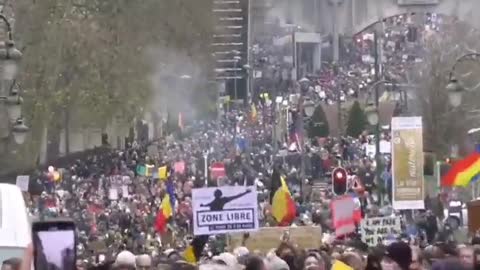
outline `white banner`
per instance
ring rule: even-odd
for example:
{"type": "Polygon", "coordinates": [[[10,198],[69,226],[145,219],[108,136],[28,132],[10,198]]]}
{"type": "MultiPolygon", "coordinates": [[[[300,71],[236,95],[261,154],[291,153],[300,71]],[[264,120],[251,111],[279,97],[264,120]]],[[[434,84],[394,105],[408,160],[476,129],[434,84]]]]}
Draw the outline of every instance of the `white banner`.
{"type": "Polygon", "coordinates": [[[28,192],[29,184],[29,175],[18,175],[16,179],[16,186],[18,186],[22,192],[28,192]]]}
{"type": "Polygon", "coordinates": [[[383,241],[390,236],[394,237],[398,237],[402,233],[401,226],[401,222],[400,217],[396,216],[397,217],[388,217],[370,218],[366,218],[362,220],[360,226],[360,230],[362,241],[370,246],[376,246],[379,244],[383,244],[383,241]]]}
{"type": "Polygon", "coordinates": [[[237,232],[248,232],[259,230],[258,215],[258,210],[257,193],[255,187],[233,186],[225,186],[223,187],[193,189],[192,194],[194,231],[194,235],[210,235],[237,232]]]}

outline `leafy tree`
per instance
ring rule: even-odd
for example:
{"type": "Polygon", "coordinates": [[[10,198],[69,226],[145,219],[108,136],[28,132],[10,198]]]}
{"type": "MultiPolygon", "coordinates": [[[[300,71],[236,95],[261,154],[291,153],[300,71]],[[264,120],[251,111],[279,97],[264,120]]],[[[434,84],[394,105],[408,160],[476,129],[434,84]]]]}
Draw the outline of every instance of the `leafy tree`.
{"type": "Polygon", "coordinates": [[[329,125],[324,111],[322,105],[318,105],[315,109],[313,114],[309,122],[308,129],[308,133],[309,137],[313,138],[314,137],[325,137],[329,136],[329,125]]]}
{"type": "Polygon", "coordinates": [[[354,137],[357,137],[364,131],[367,124],[367,119],[364,111],[361,107],[358,101],[355,101],[352,106],[349,112],[347,127],[347,135],[354,137]]]}
{"type": "MultiPolygon", "coordinates": [[[[23,49],[24,56],[18,80],[22,85],[25,104],[23,112],[30,129],[30,135],[24,146],[16,147],[14,157],[0,159],[25,167],[33,165],[38,156],[44,130],[48,128],[48,140],[54,142],[59,140],[59,131],[63,129],[79,129],[92,127],[104,129],[114,120],[131,127],[132,119],[160,106],[151,100],[169,100],[168,94],[174,91],[164,84],[154,85],[151,78],[164,58],[160,55],[151,53],[160,50],[185,55],[184,66],[189,66],[193,63],[202,63],[202,70],[194,76],[208,78],[213,63],[209,47],[212,30],[210,1],[172,0],[46,0],[39,1],[25,0],[11,1],[15,15],[15,39],[19,48],[23,49]]],[[[209,90],[204,84],[195,82],[182,93],[183,98],[190,96],[192,100],[200,100],[203,107],[208,97],[209,90]],[[193,92],[201,99],[194,99],[193,92]]],[[[168,61],[161,64],[172,66],[168,61]]],[[[189,103],[195,107],[196,102],[189,103]]],[[[178,70],[173,71],[180,74],[178,70]]]]}

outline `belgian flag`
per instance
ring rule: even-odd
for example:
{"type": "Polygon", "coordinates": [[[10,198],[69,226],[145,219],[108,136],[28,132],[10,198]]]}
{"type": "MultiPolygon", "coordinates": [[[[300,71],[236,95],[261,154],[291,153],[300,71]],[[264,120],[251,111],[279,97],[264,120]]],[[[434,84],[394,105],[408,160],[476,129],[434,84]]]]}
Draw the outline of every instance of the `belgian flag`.
{"type": "Polygon", "coordinates": [[[208,241],[209,237],[208,235],[201,235],[195,237],[190,244],[185,250],[183,255],[186,261],[190,263],[197,263],[199,260],[205,246],[208,241]]]}
{"type": "Polygon", "coordinates": [[[278,166],[276,166],[273,171],[271,176],[270,197],[270,201],[272,208],[272,214],[278,223],[279,226],[288,226],[292,223],[296,216],[296,206],[286,183],[286,179],[282,175],[278,166]]]}
{"type": "Polygon", "coordinates": [[[276,191],[281,187],[281,175],[278,166],[276,166],[273,171],[271,177],[270,194],[269,199],[271,205],[272,203],[272,201],[276,191]]]}

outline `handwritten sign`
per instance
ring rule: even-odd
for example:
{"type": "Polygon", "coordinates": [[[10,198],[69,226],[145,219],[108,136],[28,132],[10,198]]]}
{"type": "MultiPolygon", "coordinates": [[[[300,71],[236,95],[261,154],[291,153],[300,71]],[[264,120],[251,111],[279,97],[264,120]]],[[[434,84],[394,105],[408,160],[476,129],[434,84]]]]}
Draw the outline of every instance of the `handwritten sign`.
{"type": "MultiPolygon", "coordinates": [[[[288,240],[302,249],[316,249],[320,247],[322,243],[322,231],[320,227],[308,226],[304,226],[300,227],[263,227],[257,232],[250,233],[248,238],[245,242],[245,246],[250,250],[258,250],[262,252],[269,252],[273,247],[277,247],[284,239],[286,234],[288,236],[288,240]]],[[[243,234],[231,234],[229,238],[229,246],[232,250],[237,247],[242,245],[243,239],[243,234]]]]}
{"type": "Polygon", "coordinates": [[[375,246],[378,244],[382,243],[385,238],[392,235],[397,236],[402,233],[401,226],[401,222],[400,217],[381,217],[377,218],[367,218],[361,221],[360,232],[362,237],[362,241],[370,246],[375,246]]]}

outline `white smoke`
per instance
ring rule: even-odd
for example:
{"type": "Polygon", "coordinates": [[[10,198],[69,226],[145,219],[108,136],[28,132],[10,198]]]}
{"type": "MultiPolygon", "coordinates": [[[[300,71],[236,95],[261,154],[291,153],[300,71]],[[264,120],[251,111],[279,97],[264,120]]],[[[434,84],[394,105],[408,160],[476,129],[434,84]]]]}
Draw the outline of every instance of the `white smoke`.
{"type": "Polygon", "coordinates": [[[151,101],[151,109],[164,117],[169,113],[173,115],[177,115],[181,112],[185,118],[194,119],[197,117],[196,108],[193,94],[199,87],[205,83],[207,76],[205,68],[202,71],[202,64],[197,61],[186,51],[174,48],[156,48],[150,50],[147,55],[152,62],[153,68],[153,72],[149,75],[153,90],[153,97],[151,101]]]}

